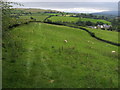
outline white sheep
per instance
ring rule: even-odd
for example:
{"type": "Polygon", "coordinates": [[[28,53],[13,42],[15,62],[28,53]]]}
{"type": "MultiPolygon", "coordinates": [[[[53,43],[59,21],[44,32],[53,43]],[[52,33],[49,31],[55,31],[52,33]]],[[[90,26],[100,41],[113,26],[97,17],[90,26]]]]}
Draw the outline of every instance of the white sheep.
{"type": "Polygon", "coordinates": [[[63,41],[66,43],[69,41],[65,40],[63,41]]]}
{"type": "Polygon", "coordinates": [[[49,80],[50,83],[53,83],[55,81],[53,80],[49,80]]]}
{"type": "Polygon", "coordinates": [[[94,42],[91,43],[94,44],[94,42]]]}
{"type": "Polygon", "coordinates": [[[115,53],[117,51],[112,51],[112,53],[115,53]]]}

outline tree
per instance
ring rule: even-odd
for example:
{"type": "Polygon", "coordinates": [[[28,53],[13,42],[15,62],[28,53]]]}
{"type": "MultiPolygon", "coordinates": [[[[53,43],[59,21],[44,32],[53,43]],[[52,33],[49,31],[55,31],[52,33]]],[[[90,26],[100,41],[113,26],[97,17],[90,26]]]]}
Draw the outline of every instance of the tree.
{"type": "Polygon", "coordinates": [[[0,1],[2,12],[2,29],[5,30],[6,30],[9,25],[9,23],[8,23],[10,20],[9,16],[10,18],[10,11],[11,9],[9,8],[13,6],[9,5],[9,3],[4,1],[0,1]]]}
{"type": "Polygon", "coordinates": [[[83,21],[78,20],[76,23],[77,25],[81,26],[85,26],[85,22],[83,21]]]}
{"type": "Polygon", "coordinates": [[[1,7],[0,7],[2,10],[2,28],[3,32],[7,30],[8,30],[9,24],[10,26],[11,17],[10,16],[13,9],[12,6],[13,8],[12,4],[21,5],[19,6],[23,5],[18,3],[12,2],[7,2],[7,0],[1,0],[0,3],[1,7]]]}
{"type": "Polygon", "coordinates": [[[90,21],[86,21],[86,25],[89,26],[93,26],[93,23],[90,21]]]}
{"type": "Polygon", "coordinates": [[[30,19],[35,19],[32,17],[30,17],[30,19]]]}
{"type": "Polygon", "coordinates": [[[105,23],[101,22],[97,22],[96,25],[103,25],[105,23]]]}

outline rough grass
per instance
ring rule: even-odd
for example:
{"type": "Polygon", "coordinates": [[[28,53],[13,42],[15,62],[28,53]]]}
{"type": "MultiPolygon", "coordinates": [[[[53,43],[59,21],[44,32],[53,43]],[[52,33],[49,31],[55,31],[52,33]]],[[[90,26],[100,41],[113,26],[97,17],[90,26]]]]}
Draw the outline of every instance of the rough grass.
{"type": "MultiPolygon", "coordinates": [[[[30,24],[18,27],[11,30],[3,39],[4,46],[3,51],[3,88],[109,88],[118,87],[118,47],[96,40],[93,38],[86,32],[79,29],[76,29],[64,26],[53,25],[38,23],[30,23],[30,24]],[[64,40],[68,40],[68,43],[65,43],[64,40]],[[113,54],[112,51],[117,51],[113,54]]],[[[108,38],[112,38],[111,36],[108,38]]]]}

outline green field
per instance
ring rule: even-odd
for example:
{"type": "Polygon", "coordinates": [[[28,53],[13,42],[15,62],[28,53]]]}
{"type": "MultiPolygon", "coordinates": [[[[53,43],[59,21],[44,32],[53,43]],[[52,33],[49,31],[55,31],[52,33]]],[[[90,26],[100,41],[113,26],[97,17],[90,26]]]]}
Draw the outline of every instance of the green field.
{"type": "Polygon", "coordinates": [[[13,12],[18,13],[23,12],[27,13],[25,12],[29,13],[30,12],[35,13],[39,13],[50,12],[54,12],[58,13],[60,11],[53,10],[49,10],[41,9],[29,8],[17,8],[13,10],[13,12]]]}
{"type": "Polygon", "coordinates": [[[50,15],[60,15],[60,13],[33,13],[30,15],[26,15],[18,16],[22,19],[30,19],[31,17],[35,19],[37,20],[35,21],[44,21],[44,19],[48,17],[50,15]]]}
{"type": "Polygon", "coordinates": [[[111,22],[105,20],[97,19],[85,18],[80,18],[80,21],[90,21],[94,23],[101,22],[106,23],[104,24],[109,24],[110,26],[111,22]]]}
{"type": "Polygon", "coordinates": [[[44,21],[45,18],[49,16],[45,15],[28,15],[26,16],[20,16],[20,18],[25,19],[30,19],[31,17],[35,19],[37,20],[35,21],[44,21]]]}
{"type": "Polygon", "coordinates": [[[72,17],[62,16],[54,16],[48,19],[54,22],[60,21],[63,22],[76,22],[79,18],[72,17]]]}
{"type": "Polygon", "coordinates": [[[51,15],[61,15],[61,13],[46,13],[44,14],[51,15]]]}
{"type": "Polygon", "coordinates": [[[120,43],[118,39],[119,32],[114,31],[110,31],[98,29],[94,29],[83,27],[90,31],[94,33],[95,33],[96,36],[101,38],[102,39],[110,41],[117,43],[120,43]]]}
{"type": "Polygon", "coordinates": [[[108,21],[99,19],[95,19],[85,18],[71,17],[65,16],[55,16],[48,19],[54,22],[60,21],[65,22],[77,22],[78,20],[83,21],[90,21],[94,23],[101,22],[102,22],[106,24],[112,24],[108,21]]]}
{"type": "MultiPolygon", "coordinates": [[[[63,26],[53,25],[41,23],[30,23],[30,24],[17,27],[9,31],[3,39],[4,48],[3,49],[3,88],[58,88],[111,88],[118,87],[118,47],[113,45],[108,44],[97,40],[93,38],[86,32],[82,30],[68,27],[67,26],[63,26]],[[63,41],[65,40],[69,41],[66,43],[63,41]],[[113,54],[112,51],[117,51],[113,54]]],[[[105,36],[102,38],[114,40],[116,43],[117,39],[117,33],[112,34],[112,36],[106,31],[103,32],[107,34],[100,34],[100,36],[105,36]]],[[[97,31],[93,32],[99,33],[101,33],[97,31]]]]}

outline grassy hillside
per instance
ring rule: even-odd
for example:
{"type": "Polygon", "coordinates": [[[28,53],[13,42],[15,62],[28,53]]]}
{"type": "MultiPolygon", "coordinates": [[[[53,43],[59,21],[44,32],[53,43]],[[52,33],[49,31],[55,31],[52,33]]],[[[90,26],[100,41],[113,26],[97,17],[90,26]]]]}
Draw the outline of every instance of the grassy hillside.
{"type": "Polygon", "coordinates": [[[101,22],[105,23],[106,24],[111,24],[111,22],[104,20],[100,19],[96,19],[86,18],[80,18],[81,21],[90,21],[94,23],[101,22]]]}
{"type": "Polygon", "coordinates": [[[37,13],[40,12],[58,12],[60,11],[53,10],[49,10],[41,9],[29,8],[15,8],[14,12],[20,12],[18,11],[27,12],[37,13]]]}
{"type": "Polygon", "coordinates": [[[35,21],[44,21],[45,18],[49,16],[46,15],[29,15],[25,16],[20,16],[21,19],[30,19],[31,17],[35,19],[37,20],[35,21]]]}
{"type": "Polygon", "coordinates": [[[83,18],[74,17],[60,16],[55,16],[48,19],[54,22],[60,21],[65,22],[77,22],[78,20],[83,21],[90,21],[94,23],[101,22],[105,23],[106,24],[111,24],[111,23],[105,20],[97,19],[83,18]]]}
{"type": "MultiPolygon", "coordinates": [[[[111,87],[118,87],[118,47],[105,43],[99,41],[93,38],[86,32],[79,29],[70,28],[70,27],[54,25],[39,23],[29,23],[31,24],[21,26],[13,29],[9,31],[6,35],[8,37],[4,37],[3,42],[3,89],[4,87],[11,88],[45,88],[89,88],[106,87],[104,88],[111,87]],[[63,41],[65,40],[69,41],[66,43],[63,41]],[[112,51],[117,51],[113,54],[112,51]]],[[[103,36],[107,38],[113,38],[110,36],[111,37],[106,36],[103,36]]]]}
{"type": "MultiPolygon", "coordinates": [[[[91,29],[91,28],[86,28],[88,30],[96,34],[95,35],[105,40],[111,41],[116,43],[120,43],[118,39],[119,32],[116,32],[116,31],[106,31],[106,30],[101,30],[101,29],[91,29]]],[[[85,27],[84,27],[85,28],[85,27]]]]}
{"type": "Polygon", "coordinates": [[[62,16],[54,16],[48,19],[54,22],[60,21],[65,22],[76,22],[79,18],[72,17],[62,16]]]}

